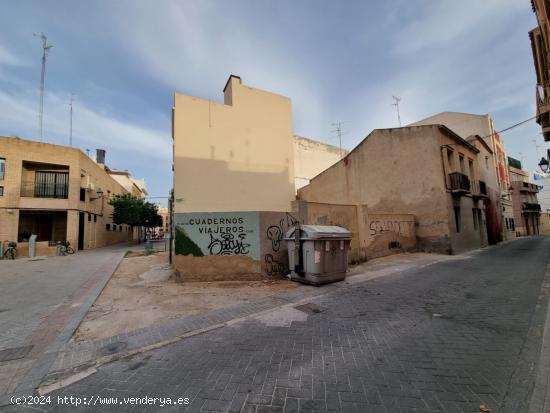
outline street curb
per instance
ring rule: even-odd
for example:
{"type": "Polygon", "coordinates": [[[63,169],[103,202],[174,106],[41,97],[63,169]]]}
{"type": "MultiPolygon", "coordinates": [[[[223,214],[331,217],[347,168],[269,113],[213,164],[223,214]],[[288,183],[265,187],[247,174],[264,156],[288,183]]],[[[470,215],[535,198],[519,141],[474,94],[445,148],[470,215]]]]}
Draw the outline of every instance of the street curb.
{"type": "MultiPolygon", "coordinates": [[[[535,385],[530,400],[528,413],[550,413],[550,326],[550,305],[548,305],[548,297],[546,297],[546,316],[540,351],[539,361],[538,359],[535,381],[535,385]]],[[[542,289],[546,290],[546,295],[550,289],[550,262],[546,268],[545,279],[543,283],[542,289]]]]}
{"type": "MultiPolygon", "coordinates": [[[[108,262],[99,267],[96,273],[104,270],[105,265],[110,269],[104,275],[100,275],[99,280],[93,285],[89,287],[91,291],[85,298],[83,302],[79,307],[75,314],[71,316],[61,332],[52,340],[37,358],[18,385],[14,392],[15,395],[28,395],[33,394],[49,371],[56,359],[57,353],[66,343],[72,336],[97,298],[101,293],[112,276],[120,264],[126,252],[126,248],[124,251],[117,252],[118,258],[116,255],[110,258],[113,262],[108,262]]],[[[9,400],[10,396],[2,394],[0,397],[0,408],[12,404],[9,400]]],[[[86,288],[86,284],[93,276],[83,282],[79,289],[86,288]]]]}

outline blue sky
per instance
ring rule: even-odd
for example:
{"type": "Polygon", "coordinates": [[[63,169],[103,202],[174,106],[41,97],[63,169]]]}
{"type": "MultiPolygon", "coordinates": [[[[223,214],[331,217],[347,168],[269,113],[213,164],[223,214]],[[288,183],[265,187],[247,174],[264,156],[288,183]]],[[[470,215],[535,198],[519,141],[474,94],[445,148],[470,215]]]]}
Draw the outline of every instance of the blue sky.
{"type": "MultiPolygon", "coordinates": [[[[343,121],[343,145],[350,150],[373,129],[398,126],[392,95],[400,96],[403,125],[446,110],[493,115],[497,131],[535,115],[535,76],[528,33],[537,23],[529,0],[449,0],[327,1],[323,0],[243,1],[122,0],[112,1],[2,1],[0,19],[0,135],[15,135],[31,139],[38,139],[37,116],[42,43],[32,33],[44,31],[53,47],[47,60],[44,141],[68,145],[69,125],[69,101],[71,92],[78,94],[74,107],[73,143],[82,149],[106,148],[109,167],[131,170],[133,176],[146,179],[151,196],[166,196],[171,186],[171,109],[173,91],[223,101],[222,90],[229,74],[240,75],[245,84],[285,95],[293,100],[294,133],[337,145],[332,123],[343,121]]],[[[502,134],[509,155],[523,160],[526,167],[533,170],[540,157],[547,150],[535,121],[502,134]]]]}

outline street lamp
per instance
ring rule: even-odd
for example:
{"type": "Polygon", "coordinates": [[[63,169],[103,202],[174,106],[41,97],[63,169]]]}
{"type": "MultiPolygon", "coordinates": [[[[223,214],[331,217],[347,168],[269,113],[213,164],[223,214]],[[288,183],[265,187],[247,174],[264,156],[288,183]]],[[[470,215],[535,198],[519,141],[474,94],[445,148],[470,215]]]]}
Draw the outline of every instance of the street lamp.
{"type": "Polygon", "coordinates": [[[538,165],[543,173],[545,173],[548,171],[550,164],[549,166],[549,161],[545,158],[543,157],[539,163],[538,165]]]}

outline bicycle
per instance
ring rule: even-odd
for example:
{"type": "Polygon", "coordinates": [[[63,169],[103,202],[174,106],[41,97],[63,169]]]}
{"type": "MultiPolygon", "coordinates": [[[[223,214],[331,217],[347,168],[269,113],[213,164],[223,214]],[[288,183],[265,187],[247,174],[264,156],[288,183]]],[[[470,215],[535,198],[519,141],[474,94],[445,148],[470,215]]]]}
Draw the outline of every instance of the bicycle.
{"type": "Polygon", "coordinates": [[[57,255],[62,255],[64,256],[68,254],[70,255],[75,253],[74,249],[70,246],[70,242],[66,242],[58,241],[57,244],[57,255]]]}
{"type": "Polygon", "coordinates": [[[16,243],[11,241],[5,241],[8,242],[8,247],[4,253],[3,255],[4,259],[15,259],[17,255],[16,243]]]}

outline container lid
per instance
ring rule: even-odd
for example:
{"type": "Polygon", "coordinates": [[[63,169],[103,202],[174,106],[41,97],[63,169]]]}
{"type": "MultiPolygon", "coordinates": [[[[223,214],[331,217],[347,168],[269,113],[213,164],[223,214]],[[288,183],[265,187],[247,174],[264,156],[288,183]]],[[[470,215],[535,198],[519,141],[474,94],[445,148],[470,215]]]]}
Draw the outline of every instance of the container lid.
{"type": "MultiPolygon", "coordinates": [[[[335,226],[310,225],[300,225],[301,232],[300,235],[300,240],[315,239],[352,239],[352,233],[343,227],[335,226]]],[[[294,240],[295,227],[291,227],[286,233],[285,240],[294,240]]]]}

